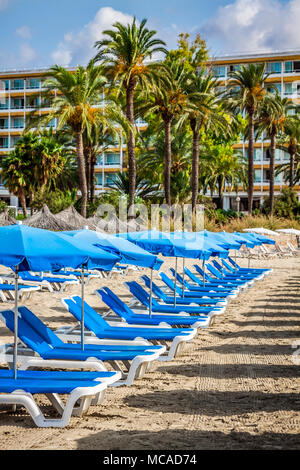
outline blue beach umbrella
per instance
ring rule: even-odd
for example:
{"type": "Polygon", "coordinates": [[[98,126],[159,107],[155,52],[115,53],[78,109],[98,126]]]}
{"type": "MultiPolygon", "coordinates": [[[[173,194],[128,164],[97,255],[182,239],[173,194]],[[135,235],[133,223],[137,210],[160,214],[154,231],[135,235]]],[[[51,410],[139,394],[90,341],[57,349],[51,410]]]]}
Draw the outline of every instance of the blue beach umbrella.
{"type": "MultiPolygon", "coordinates": [[[[14,310],[15,314],[14,326],[14,376],[17,377],[17,349],[18,327],[18,271],[48,271],[57,270],[67,267],[76,268],[85,266],[89,267],[100,266],[104,269],[110,269],[120,258],[97,248],[83,250],[65,236],[49,231],[18,224],[15,225],[0,227],[0,264],[10,268],[15,271],[15,306],[14,310]]],[[[83,339],[83,328],[82,330],[82,341],[83,339]]]]}
{"type": "Polygon", "coordinates": [[[83,244],[89,244],[101,249],[115,254],[120,257],[120,261],[126,264],[149,268],[158,270],[163,262],[158,257],[134,244],[126,239],[114,236],[115,235],[106,234],[86,229],[63,232],[63,233],[71,237],[76,241],[81,242],[83,244]]]}

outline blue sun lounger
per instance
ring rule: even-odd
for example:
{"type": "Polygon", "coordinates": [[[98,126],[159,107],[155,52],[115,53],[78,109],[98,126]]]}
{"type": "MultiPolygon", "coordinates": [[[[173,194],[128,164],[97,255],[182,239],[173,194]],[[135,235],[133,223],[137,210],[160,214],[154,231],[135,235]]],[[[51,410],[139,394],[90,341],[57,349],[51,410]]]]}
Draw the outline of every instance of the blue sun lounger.
{"type": "MultiPolygon", "coordinates": [[[[249,273],[255,273],[259,274],[261,273],[265,275],[266,275],[270,274],[273,270],[270,268],[251,268],[241,267],[230,257],[228,257],[228,260],[231,265],[231,270],[233,270],[233,272],[237,272],[244,273],[242,272],[249,273]]],[[[229,270],[230,265],[228,263],[227,266],[229,270]]]]}
{"type": "Polygon", "coordinates": [[[245,291],[248,287],[248,285],[243,283],[238,283],[231,280],[231,281],[223,279],[219,272],[216,269],[217,273],[217,277],[213,277],[206,272],[204,273],[203,269],[195,263],[194,267],[199,274],[203,277],[204,275],[206,283],[207,284],[211,285],[215,285],[218,287],[231,288],[235,289],[239,288],[245,291]]]}
{"type": "MultiPolygon", "coordinates": [[[[18,330],[18,337],[27,348],[24,350],[20,349],[19,357],[23,360],[22,368],[26,368],[31,367],[34,362],[34,356],[28,352],[28,348],[45,360],[45,367],[52,366],[68,368],[72,367],[85,368],[95,364],[102,366],[102,370],[105,369],[104,362],[107,361],[115,366],[122,374],[122,380],[113,384],[114,386],[123,385],[130,385],[135,378],[139,377],[148,369],[149,363],[156,359],[165,352],[165,346],[146,345],[140,346],[135,345],[107,344],[85,344],[83,350],[81,344],[65,343],[37,317],[27,308],[23,306],[19,307],[18,330]],[[126,368],[125,370],[120,367],[121,362],[126,368]]],[[[11,331],[14,332],[14,312],[11,310],[5,310],[0,313],[0,318],[11,331]]],[[[6,349],[2,355],[2,359],[9,363],[10,358],[8,349],[6,349]]]]}
{"type": "MultiPolygon", "coordinates": [[[[223,307],[213,306],[202,306],[203,302],[202,298],[194,298],[196,299],[178,297],[177,295],[176,300],[176,305],[184,306],[188,306],[192,304],[199,304],[199,308],[198,310],[199,314],[211,315],[212,316],[214,315],[216,310],[224,312],[223,307]]],[[[165,303],[170,305],[174,305],[174,296],[170,296],[163,290],[154,282],[152,280],[152,289],[153,293],[157,299],[165,303]]],[[[150,298],[150,295],[138,284],[132,281],[130,286],[134,286],[131,291],[138,298],[150,298]]],[[[151,288],[151,283],[150,279],[146,274],[141,277],[144,280],[146,287],[151,288]]]]}
{"type": "Polygon", "coordinates": [[[226,266],[227,262],[223,263],[223,266],[215,260],[213,260],[213,264],[215,268],[219,270],[222,275],[223,272],[223,277],[228,278],[245,280],[249,280],[254,282],[254,280],[260,280],[264,278],[263,274],[253,274],[242,272],[244,273],[233,273],[229,270],[228,270],[226,266]]]}
{"type": "Polygon", "coordinates": [[[212,291],[216,293],[225,293],[229,295],[230,296],[236,297],[239,291],[239,288],[234,288],[218,286],[215,284],[205,283],[203,286],[203,279],[198,278],[196,274],[195,274],[186,267],[184,269],[185,273],[191,280],[194,284],[195,286],[199,286],[199,288],[204,290],[205,291],[212,291]]]}
{"type": "Polygon", "coordinates": [[[93,402],[102,403],[107,386],[120,378],[120,372],[88,372],[25,370],[17,370],[17,378],[14,378],[12,370],[0,369],[0,404],[22,406],[26,408],[35,423],[38,427],[64,427],[69,423],[71,416],[82,416],[93,402]],[[61,416],[57,418],[49,418],[44,416],[34,397],[41,394],[46,396],[50,401],[55,411],[61,416]],[[64,403],[58,395],[69,395],[68,400],[64,403]]]}
{"type": "MultiPolygon", "coordinates": [[[[127,340],[141,338],[156,343],[162,343],[171,342],[171,346],[167,350],[165,355],[161,354],[157,360],[170,360],[180,352],[184,343],[193,340],[197,333],[197,329],[193,328],[173,328],[164,323],[157,326],[153,325],[149,325],[145,326],[136,324],[133,326],[123,322],[118,322],[117,326],[111,325],[103,318],[91,307],[84,301],[84,320],[85,326],[99,338],[123,339],[127,340]]],[[[75,296],[70,299],[63,299],[62,302],[73,316],[79,321],[81,317],[81,297],[75,296]]]]}
{"type": "MultiPolygon", "coordinates": [[[[14,301],[15,299],[15,286],[11,284],[1,283],[0,286],[0,298],[3,302],[7,302],[14,301]]],[[[18,287],[18,298],[21,299],[27,299],[31,296],[32,292],[35,292],[40,290],[40,286],[32,286],[19,284],[18,287]]]]}
{"type": "MultiPolygon", "coordinates": [[[[209,313],[202,306],[196,305],[174,305],[174,299],[172,304],[167,304],[159,302],[154,298],[152,298],[152,311],[158,313],[162,313],[179,314],[185,312],[194,315],[198,315],[203,313],[212,315],[225,312],[225,307],[222,305],[218,307],[216,304],[213,309],[210,307],[209,313]]],[[[150,307],[150,297],[148,293],[141,294],[141,287],[134,281],[125,283],[131,292],[148,311],[150,307]]]]}
{"type": "Polygon", "coordinates": [[[253,284],[255,282],[254,281],[246,279],[236,279],[232,277],[224,275],[217,269],[209,263],[207,263],[206,266],[210,273],[214,275],[219,281],[224,282],[230,282],[234,285],[238,285],[243,287],[246,288],[253,284]]]}
{"type": "Polygon", "coordinates": [[[111,309],[116,314],[125,320],[129,324],[152,325],[159,325],[163,322],[169,326],[180,327],[205,328],[210,325],[211,318],[207,315],[197,316],[190,316],[189,314],[179,315],[159,314],[153,313],[150,317],[149,313],[136,313],[114,293],[107,287],[104,287],[95,291],[95,294],[99,296],[111,309]]]}
{"type": "Polygon", "coordinates": [[[74,278],[66,277],[65,278],[57,276],[43,275],[33,274],[28,271],[19,271],[19,275],[22,280],[28,282],[33,282],[41,286],[41,288],[45,288],[51,292],[56,291],[64,291],[67,287],[71,285],[78,284],[79,280],[74,278]]]}
{"type": "MultiPolygon", "coordinates": [[[[181,298],[190,298],[196,301],[200,298],[202,305],[224,306],[228,303],[226,298],[219,297],[215,298],[209,298],[209,293],[205,293],[185,290],[184,291],[180,286],[176,285],[176,291],[177,295],[181,298]]],[[[164,272],[160,272],[160,276],[162,280],[173,293],[175,290],[175,282],[167,276],[164,272]]]]}
{"type": "MultiPolygon", "coordinates": [[[[219,290],[218,292],[212,292],[208,289],[203,291],[203,287],[197,284],[198,285],[192,285],[187,281],[183,279],[183,277],[172,268],[170,268],[170,271],[180,284],[185,286],[184,295],[192,296],[194,291],[197,296],[202,295],[211,298],[217,298],[220,300],[228,298],[228,299],[237,297],[235,293],[223,291],[219,290]]],[[[180,287],[181,291],[182,291],[182,287],[180,287]]]]}

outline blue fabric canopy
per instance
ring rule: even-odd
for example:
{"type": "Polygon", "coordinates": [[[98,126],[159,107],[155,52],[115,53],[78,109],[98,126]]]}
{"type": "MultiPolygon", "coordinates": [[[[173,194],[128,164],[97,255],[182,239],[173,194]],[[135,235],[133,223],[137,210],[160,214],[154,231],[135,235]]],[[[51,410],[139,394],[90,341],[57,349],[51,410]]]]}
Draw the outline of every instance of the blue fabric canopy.
{"type": "Polygon", "coordinates": [[[163,262],[156,256],[126,239],[117,237],[113,235],[97,232],[86,229],[62,232],[74,240],[82,243],[82,244],[87,246],[92,245],[103,250],[107,250],[108,252],[113,253],[120,257],[120,261],[127,264],[150,268],[158,270],[163,262]]]}
{"type": "Polygon", "coordinates": [[[216,251],[223,257],[227,257],[228,255],[227,251],[217,246],[213,243],[206,241],[204,237],[195,237],[195,233],[186,234],[189,232],[170,233],[162,232],[155,230],[150,230],[148,231],[121,233],[116,235],[122,238],[125,238],[146,250],[156,254],[160,253],[165,256],[175,257],[207,259],[216,251]]]}
{"type": "Polygon", "coordinates": [[[264,236],[264,235],[251,232],[239,233],[238,231],[237,233],[245,238],[247,238],[251,241],[253,241],[256,245],[267,244],[271,244],[275,245],[275,240],[269,238],[264,236]]]}
{"type": "Polygon", "coordinates": [[[228,250],[229,249],[240,249],[241,245],[241,242],[239,242],[233,237],[231,233],[224,232],[213,232],[205,230],[202,232],[197,232],[207,238],[209,241],[213,241],[218,245],[219,245],[228,250]]]}
{"type": "Polygon", "coordinates": [[[46,230],[23,225],[15,225],[0,227],[0,264],[14,269],[17,265],[20,271],[47,271],[58,270],[64,267],[78,268],[83,264],[88,267],[100,267],[105,270],[110,270],[120,258],[120,257],[91,246],[88,250],[81,245],[74,242],[71,237],[46,230]]]}

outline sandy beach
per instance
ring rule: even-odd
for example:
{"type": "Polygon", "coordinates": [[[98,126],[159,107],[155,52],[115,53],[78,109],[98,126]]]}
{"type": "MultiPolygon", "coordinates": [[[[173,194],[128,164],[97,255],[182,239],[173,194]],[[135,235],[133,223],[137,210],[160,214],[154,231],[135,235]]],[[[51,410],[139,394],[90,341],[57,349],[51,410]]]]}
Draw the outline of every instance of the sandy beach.
{"type": "MultiPolygon", "coordinates": [[[[195,341],[187,345],[181,356],[170,362],[155,362],[152,370],[130,387],[108,388],[103,405],[91,407],[84,417],[72,417],[68,426],[64,429],[36,428],[28,413],[19,409],[15,414],[7,408],[0,408],[0,444],[2,450],[116,450],[145,449],[149,450],[238,449],[300,449],[300,365],[293,362],[292,343],[300,339],[300,256],[286,259],[252,260],[251,267],[273,267],[273,273],[231,302],[223,315],[218,316],[214,324],[208,329],[201,329],[195,341]]],[[[51,328],[74,323],[73,318],[60,303],[61,298],[80,293],[80,286],[74,286],[64,294],[37,292],[25,304],[30,308],[51,328]]],[[[106,285],[127,300],[131,297],[123,284],[124,280],[139,279],[141,272],[134,271],[124,277],[119,275],[109,280],[92,280],[86,288],[86,300],[100,312],[106,308],[93,293],[96,288],[106,285]]],[[[0,343],[12,341],[7,329],[0,324],[0,343]]],[[[166,259],[163,268],[164,272],[175,263],[173,259],[166,259]]],[[[241,265],[247,266],[247,259],[238,259],[241,265]]],[[[1,308],[12,308],[12,304],[2,303],[1,308]]],[[[185,264],[192,266],[195,261],[189,260],[185,264]]],[[[42,403],[48,406],[46,399],[42,403]]]]}

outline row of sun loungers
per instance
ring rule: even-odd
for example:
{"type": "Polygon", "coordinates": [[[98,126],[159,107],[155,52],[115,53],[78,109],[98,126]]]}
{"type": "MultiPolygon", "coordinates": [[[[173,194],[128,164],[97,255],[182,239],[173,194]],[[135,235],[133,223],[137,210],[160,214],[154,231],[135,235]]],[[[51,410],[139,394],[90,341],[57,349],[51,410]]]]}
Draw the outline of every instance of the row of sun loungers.
{"type": "Polygon", "coordinates": [[[257,246],[253,248],[242,247],[239,251],[239,257],[247,257],[259,259],[265,259],[280,258],[291,257],[300,255],[300,250],[294,247],[293,243],[287,242],[286,246],[283,246],[277,243],[272,247],[265,245],[257,246]]]}
{"type": "MultiPolygon", "coordinates": [[[[19,307],[18,336],[20,342],[18,349],[19,370],[17,378],[13,377],[11,370],[0,370],[0,403],[22,405],[28,410],[37,426],[50,426],[65,427],[72,415],[80,416],[95,404],[103,403],[107,386],[129,386],[150,371],[153,361],[170,361],[178,356],[186,344],[194,340],[201,328],[209,328],[217,315],[221,315],[231,300],[237,297],[238,293],[251,287],[271,271],[266,269],[240,268],[230,257],[228,261],[207,263],[205,274],[196,263],[193,271],[187,268],[180,274],[170,270],[170,275],[161,272],[159,276],[160,283],[152,281],[152,296],[149,291],[150,281],[148,275],[141,275],[140,283],[133,281],[124,283],[132,295],[130,302],[126,303],[107,286],[94,291],[109,308],[105,315],[101,315],[85,301],[83,305],[81,297],[77,296],[62,299],[62,304],[77,321],[74,327],[66,326],[53,331],[25,306],[19,307]],[[44,394],[60,415],[59,419],[45,418],[33,397],[37,394],[44,394]],[[82,307],[84,311],[84,343],[81,342],[81,331],[82,307]],[[66,404],[61,400],[60,395],[69,395],[66,404]],[[35,371],[30,369],[37,367],[52,370],[35,371]]],[[[5,344],[0,349],[0,362],[5,363],[11,368],[13,359],[13,344],[5,344]]],[[[14,311],[9,309],[0,312],[0,318],[10,331],[14,333],[14,311]]],[[[48,276],[47,281],[51,286],[69,281],[57,281],[62,277],[48,276]]],[[[75,277],[72,282],[80,282],[75,277]]],[[[41,280],[37,287],[41,288],[41,280]]]]}

